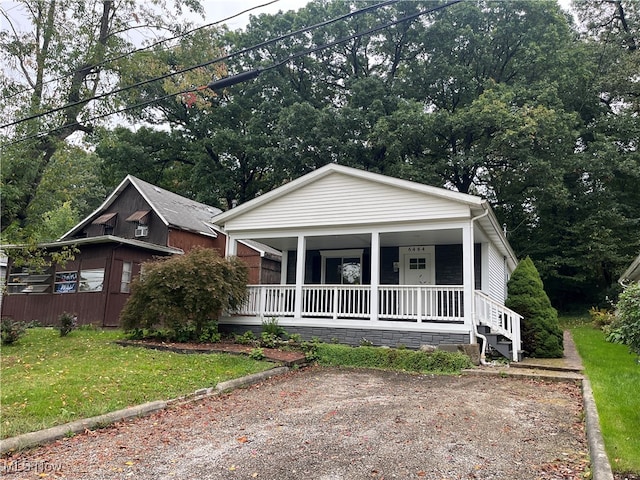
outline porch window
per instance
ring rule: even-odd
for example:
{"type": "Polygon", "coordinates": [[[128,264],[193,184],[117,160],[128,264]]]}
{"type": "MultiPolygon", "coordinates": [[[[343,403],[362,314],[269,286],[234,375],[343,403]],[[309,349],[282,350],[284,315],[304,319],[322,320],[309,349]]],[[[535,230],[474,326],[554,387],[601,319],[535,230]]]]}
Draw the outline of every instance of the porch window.
{"type": "Polygon", "coordinates": [[[55,273],[54,290],[55,293],[75,293],[77,289],[77,281],[78,275],[77,271],[64,271],[55,273]]]}
{"type": "Polygon", "coordinates": [[[99,268],[95,269],[86,269],[80,271],[80,277],[79,292],[98,292],[103,290],[104,274],[104,268],[99,268]]]}
{"type": "Polygon", "coordinates": [[[28,268],[18,268],[12,271],[8,277],[7,286],[7,291],[9,294],[44,293],[50,292],[51,286],[51,274],[49,269],[42,271],[32,271],[28,268]]]}
{"type": "Polygon", "coordinates": [[[357,285],[362,284],[362,249],[357,249],[353,250],[321,251],[322,261],[322,284],[334,284],[357,285]]]}

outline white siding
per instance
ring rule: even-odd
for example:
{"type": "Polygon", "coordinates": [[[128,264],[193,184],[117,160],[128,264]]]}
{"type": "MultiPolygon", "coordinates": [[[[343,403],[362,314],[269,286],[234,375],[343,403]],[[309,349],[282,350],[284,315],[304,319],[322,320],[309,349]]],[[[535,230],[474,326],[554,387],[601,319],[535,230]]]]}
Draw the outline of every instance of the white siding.
{"type": "Polygon", "coordinates": [[[488,249],[489,285],[488,295],[495,300],[503,304],[506,297],[506,277],[504,257],[500,253],[493,244],[489,244],[488,249]]]}
{"type": "Polygon", "coordinates": [[[451,200],[436,197],[392,186],[357,178],[335,172],[314,182],[255,208],[236,218],[228,221],[225,226],[229,231],[250,230],[260,230],[275,225],[279,228],[339,226],[362,224],[381,224],[389,222],[468,218],[470,214],[468,205],[451,200]]]}

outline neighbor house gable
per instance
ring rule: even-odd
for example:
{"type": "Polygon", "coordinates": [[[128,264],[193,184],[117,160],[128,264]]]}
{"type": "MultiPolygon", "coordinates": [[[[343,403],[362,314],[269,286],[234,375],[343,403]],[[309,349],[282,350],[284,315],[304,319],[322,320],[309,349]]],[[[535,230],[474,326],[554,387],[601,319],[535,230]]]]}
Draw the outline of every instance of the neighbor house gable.
{"type": "Polygon", "coordinates": [[[94,223],[108,221],[104,219],[117,213],[120,217],[118,221],[123,222],[138,223],[147,216],[157,219],[158,224],[163,226],[165,230],[169,228],[193,232],[202,235],[215,238],[217,234],[211,221],[222,210],[189,199],[141,180],[129,174],[97,209],[62,236],[61,240],[68,239],[79,236],[94,223]]]}

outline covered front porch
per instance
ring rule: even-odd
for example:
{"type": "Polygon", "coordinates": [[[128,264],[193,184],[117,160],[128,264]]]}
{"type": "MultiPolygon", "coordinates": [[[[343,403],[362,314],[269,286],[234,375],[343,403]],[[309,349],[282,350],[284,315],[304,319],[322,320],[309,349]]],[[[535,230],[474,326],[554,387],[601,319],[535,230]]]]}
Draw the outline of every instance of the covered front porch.
{"type": "MultiPolygon", "coordinates": [[[[390,337],[407,346],[415,342],[429,343],[429,339],[441,343],[477,343],[477,325],[486,325],[513,342],[513,360],[517,360],[517,352],[520,348],[519,316],[503,306],[504,294],[504,278],[508,275],[504,258],[499,256],[482,230],[468,220],[457,224],[434,222],[421,228],[389,232],[375,231],[305,235],[250,238],[282,251],[281,283],[277,285],[248,285],[248,299],[243,307],[221,320],[224,324],[260,325],[264,320],[274,318],[289,332],[317,332],[321,329],[344,332],[357,332],[355,336],[375,336],[377,332],[394,332],[390,337]],[[491,282],[490,271],[500,274],[499,281],[491,282]],[[496,299],[490,294],[493,287],[496,299]]],[[[233,244],[240,239],[230,236],[228,253],[233,256],[233,244]]]]}

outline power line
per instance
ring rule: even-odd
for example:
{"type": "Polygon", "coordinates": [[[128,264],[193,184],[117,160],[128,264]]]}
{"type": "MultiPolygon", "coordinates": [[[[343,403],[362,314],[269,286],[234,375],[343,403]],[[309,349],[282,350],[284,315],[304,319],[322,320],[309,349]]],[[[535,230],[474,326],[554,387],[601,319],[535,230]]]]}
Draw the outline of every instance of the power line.
{"type": "Polygon", "coordinates": [[[206,87],[215,90],[220,89],[255,78],[263,72],[277,68],[297,58],[311,54],[321,50],[335,46],[356,38],[369,35],[398,24],[415,19],[423,15],[443,9],[463,1],[464,0],[453,0],[448,3],[412,14],[391,22],[339,39],[332,42],[305,50],[292,55],[283,60],[268,67],[255,69],[250,71],[231,76],[218,80],[210,82],[206,87]]]}
{"type": "MultiPolygon", "coordinates": [[[[355,34],[294,54],[279,62],[267,67],[246,72],[222,79],[216,82],[212,82],[207,85],[191,88],[159,97],[111,112],[85,119],[84,122],[100,119],[148,105],[167,98],[203,90],[207,88],[218,89],[257,77],[260,73],[277,68],[297,58],[344,43],[350,40],[371,34],[397,24],[415,19],[420,16],[440,10],[459,3],[464,0],[453,0],[447,3],[403,17],[397,20],[383,24],[360,33],[355,34]]],[[[43,137],[48,134],[69,127],[81,125],[78,121],[48,130],[48,132],[31,135],[12,142],[1,145],[7,146],[34,138],[43,137]]],[[[235,56],[281,39],[277,38],[250,48],[231,55],[235,56]]],[[[392,0],[377,6],[392,3],[398,0],[392,0]]],[[[292,33],[282,37],[287,39],[292,33]]],[[[186,70],[192,70],[200,66],[196,66],[186,70]]],[[[160,78],[165,78],[172,75],[166,75],[160,78]]],[[[206,64],[216,63],[214,60],[206,64]]],[[[312,27],[306,27],[305,31],[312,27]]]]}
{"type": "MultiPolygon", "coordinates": [[[[220,20],[200,26],[169,38],[164,38],[144,47],[139,48],[96,63],[93,68],[104,65],[143,51],[148,50],[163,43],[182,38],[201,30],[221,24],[251,11],[268,6],[280,0],[271,0],[269,2],[246,9],[240,12],[220,20]]],[[[65,79],[72,76],[75,72],[73,72],[42,82],[42,86],[65,79]]],[[[21,94],[36,89],[29,86],[17,92],[2,97],[3,100],[15,97],[21,94]]]]}
{"type": "Polygon", "coordinates": [[[40,113],[21,118],[17,120],[1,125],[0,128],[4,128],[35,119],[73,107],[85,104],[91,101],[100,100],[109,96],[120,93],[177,75],[208,66],[246,53],[292,37],[299,34],[307,32],[368,11],[392,4],[399,0],[389,0],[384,2],[363,8],[343,15],[281,36],[218,58],[183,69],[178,70],[164,75],[141,81],[131,85],[97,95],[91,98],[69,103],[40,113]]]}

